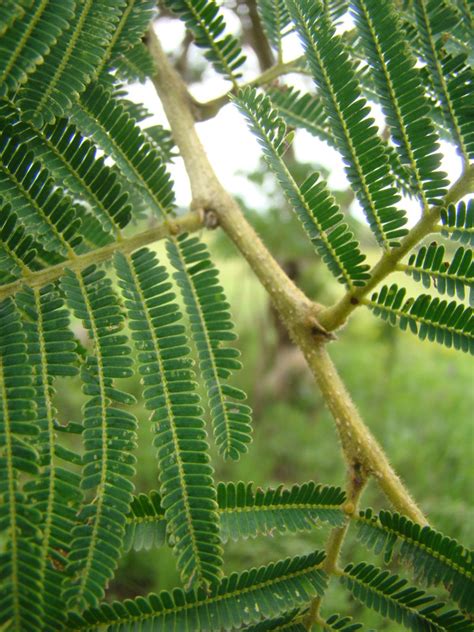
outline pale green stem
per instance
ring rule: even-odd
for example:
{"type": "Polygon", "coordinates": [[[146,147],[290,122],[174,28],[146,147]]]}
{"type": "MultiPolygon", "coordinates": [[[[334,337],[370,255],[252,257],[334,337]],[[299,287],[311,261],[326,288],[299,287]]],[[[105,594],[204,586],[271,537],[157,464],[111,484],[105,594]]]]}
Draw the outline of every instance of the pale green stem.
{"type": "Polygon", "coordinates": [[[325,348],[329,336],[319,324],[317,317],[322,307],[311,302],[304,294],[285,274],[247,221],[235,200],[227,193],[218,180],[197,134],[188,93],[185,84],[171,65],[152,28],[148,38],[149,49],[155,61],[158,71],[153,81],[167,116],[173,135],[186,167],[196,207],[213,212],[224,230],[237,247],[268,292],[276,309],[294,341],[303,352],[336,423],[347,463],[351,466],[358,464],[369,474],[373,475],[397,510],[419,523],[426,524],[425,518],[391,467],[383,451],[362,420],[343,384],[325,348]]]}
{"type": "Polygon", "coordinates": [[[432,207],[417,223],[401,241],[399,246],[385,252],[371,270],[371,277],[365,286],[349,291],[335,304],[323,310],[318,316],[319,321],[326,330],[333,331],[345,323],[348,317],[361,303],[363,298],[391,273],[395,271],[399,262],[418,244],[429,234],[438,230],[437,226],[442,209],[456,202],[469,193],[474,192],[474,165],[469,165],[450,189],[445,198],[443,206],[432,207]]]}
{"type": "Polygon", "coordinates": [[[39,271],[25,272],[19,280],[0,286],[0,300],[16,293],[23,284],[33,288],[42,287],[60,278],[67,269],[78,272],[93,264],[98,264],[108,260],[118,251],[126,254],[165,238],[171,235],[175,235],[185,232],[193,232],[203,228],[203,216],[195,212],[191,212],[181,217],[169,219],[166,223],[132,236],[66,260],[58,264],[39,271]]]}

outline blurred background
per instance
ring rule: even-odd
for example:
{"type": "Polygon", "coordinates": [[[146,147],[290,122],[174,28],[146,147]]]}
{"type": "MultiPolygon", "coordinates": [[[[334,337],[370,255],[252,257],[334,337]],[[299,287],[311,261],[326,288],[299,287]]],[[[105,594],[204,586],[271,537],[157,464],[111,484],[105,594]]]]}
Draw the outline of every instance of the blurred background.
{"type": "MultiPolygon", "coordinates": [[[[473,545],[474,513],[470,499],[473,488],[473,375],[470,357],[394,329],[362,308],[358,310],[329,350],[362,415],[435,528],[461,540],[466,546],[473,545]]],[[[232,383],[246,391],[254,413],[254,440],[247,454],[239,462],[223,463],[211,445],[217,480],[241,480],[267,486],[315,481],[322,484],[344,485],[345,470],[334,425],[298,350],[293,347],[254,275],[226,237],[217,230],[201,235],[208,243],[232,309],[244,368],[232,383]]],[[[222,183],[239,199],[247,216],[291,278],[312,298],[328,305],[339,298],[343,290],[318,259],[261,158],[259,148],[232,105],[225,106],[216,118],[198,125],[198,130],[222,183]]],[[[323,173],[372,264],[380,254],[348,187],[341,160],[333,149],[299,130],[286,161],[299,182],[314,168],[323,173]]],[[[215,74],[185,32],[182,24],[164,11],[154,27],[196,99],[208,100],[225,92],[229,85],[215,74]]],[[[165,548],[126,554],[108,592],[111,600],[175,587],[179,582],[171,552],[165,548]]],[[[328,530],[323,528],[308,534],[258,539],[226,545],[225,573],[323,547],[328,530]]],[[[248,60],[243,80],[251,79],[274,63],[272,52],[263,39],[254,0],[224,2],[224,11],[231,31],[242,35],[248,60]]],[[[139,422],[138,464],[135,485],[138,493],[158,488],[158,475],[149,414],[140,403],[141,389],[138,376],[120,384],[139,400],[133,410],[139,422]]],[[[397,625],[380,623],[378,616],[367,613],[333,582],[322,613],[339,611],[380,630],[398,630],[397,625]]],[[[84,399],[79,382],[58,382],[57,402],[60,421],[80,420],[84,399]]],[[[150,81],[128,86],[129,99],[145,105],[150,114],[144,125],[167,124],[150,81]]],[[[177,205],[187,210],[190,200],[189,186],[179,157],[174,159],[171,168],[176,184],[177,205]]],[[[460,174],[460,161],[450,145],[443,141],[444,167],[453,181],[460,174]]],[[[342,562],[373,558],[349,536],[342,562]]],[[[368,485],[360,506],[386,507],[386,502],[374,485],[368,485]]],[[[293,59],[301,53],[295,36],[286,37],[285,60],[293,59]]],[[[302,89],[311,90],[310,79],[289,75],[284,82],[302,89]]],[[[399,277],[413,296],[423,290],[409,276],[399,277]]],[[[418,208],[407,198],[411,224],[417,220],[418,208]]],[[[383,117],[373,104],[374,117],[383,127],[383,117]]],[[[352,23],[346,17],[339,28],[349,30],[352,23]]],[[[152,224],[154,219],[144,218],[142,228],[152,224]]],[[[165,259],[162,243],[155,248],[165,259]]],[[[81,338],[80,323],[74,324],[81,338]]]]}

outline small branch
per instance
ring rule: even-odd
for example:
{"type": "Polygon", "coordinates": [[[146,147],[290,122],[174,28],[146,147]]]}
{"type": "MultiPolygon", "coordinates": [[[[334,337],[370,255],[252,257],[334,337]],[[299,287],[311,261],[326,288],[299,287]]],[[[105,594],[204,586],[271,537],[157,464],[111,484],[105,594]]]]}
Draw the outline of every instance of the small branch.
{"type": "Polygon", "coordinates": [[[212,210],[218,218],[220,225],[235,244],[267,291],[274,305],[293,340],[301,349],[335,420],[347,464],[359,463],[366,473],[376,477],[380,485],[397,510],[419,523],[426,524],[426,520],[391,467],[383,451],[362,420],[343,384],[325,348],[325,344],[331,337],[317,319],[322,307],[310,301],[304,294],[287,276],[264,245],[244,216],[235,200],[229,195],[218,181],[194,127],[194,121],[186,87],[168,60],[154,32],[150,30],[148,40],[149,48],[159,70],[153,81],[165,111],[176,143],[183,159],[190,181],[195,207],[212,210]]]}
{"type": "Polygon", "coordinates": [[[77,271],[83,270],[93,264],[99,264],[111,258],[115,252],[130,253],[140,248],[172,235],[176,235],[185,232],[194,232],[203,228],[203,216],[193,211],[179,218],[171,218],[165,223],[128,238],[123,239],[92,251],[68,259],[61,263],[42,270],[26,273],[19,280],[0,286],[0,301],[16,293],[23,284],[32,287],[42,287],[60,278],[64,273],[66,269],[77,271]]]}
{"type": "MultiPolygon", "coordinates": [[[[348,472],[347,499],[345,506],[346,514],[353,515],[357,509],[359,499],[364,489],[368,479],[367,471],[366,473],[357,461],[350,465],[348,472]]],[[[338,571],[337,566],[338,558],[350,524],[349,518],[342,527],[337,527],[332,530],[329,536],[326,547],[326,557],[322,567],[328,575],[337,574],[338,571]]],[[[311,603],[309,611],[305,621],[306,630],[310,631],[313,625],[321,621],[319,614],[322,597],[317,597],[311,603]]]]}
{"type": "Polygon", "coordinates": [[[366,285],[346,293],[337,303],[323,310],[319,316],[320,323],[329,331],[335,330],[344,324],[351,313],[362,303],[362,299],[390,274],[395,271],[400,261],[419,243],[429,234],[438,230],[437,226],[442,208],[458,201],[467,194],[474,191],[474,166],[470,164],[446,194],[444,207],[437,206],[430,209],[401,241],[400,246],[384,253],[371,271],[371,277],[366,285]]]}
{"type": "MultiPolygon", "coordinates": [[[[301,64],[305,57],[298,57],[291,61],[282,63],[278,63],[269,68],[254,79],[241,85],[242,89],[248,86],[258,87],[266,85],[272,82],[281,76],[294,72],[303,72],[301,64]]],[[[233,89],[216,98],[206,102],[199,102],[190,95],[188,96],[191,103],[191,107],[195,121],[200,122],[208,120],[216,116],[222,107],[228,103],[231,96],[235,94],[235,89],[233,89]]]]}

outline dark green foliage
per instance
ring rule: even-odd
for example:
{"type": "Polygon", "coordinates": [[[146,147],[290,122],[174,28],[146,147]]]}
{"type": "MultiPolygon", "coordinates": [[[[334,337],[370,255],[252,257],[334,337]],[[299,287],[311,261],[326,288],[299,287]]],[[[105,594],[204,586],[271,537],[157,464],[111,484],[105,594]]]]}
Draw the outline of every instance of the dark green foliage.
{"type": "Polygon", "coordinates": [[[282,41],[285,31],[287,31],[291,21],[289,13],[284,0],[257,0],[257,4],[261,20],[269,41],[273,48],[276,50],[279,57],[282,55],[282,41]]]}
{"type": "Polygon", "coordinates": [[[223,344],[236,340],[228,304],[218,278],[218,271],[212,262],[206,245],[195,237],[183,235],[176,240],[169,240],[166,245],[171,264],[176,270],[174,277],[181,291],[190,322],[192,335],[195,343],[199,359],[200,371],[207,390],[208,404],[214,431],[214,437],[220,453],[226,458],[237,459],[247,451],[247,446],[251,439],[251,409],[240,401],[247,397],[242,390],[229,385],[224,380],[228,379],[234,370],[241,368],[239,351],[223,344]]]}
{"type": "Polygon", "coordinates": [[[453,600],[459,604],[460,608],[470,612],[474,611],[474,559],[473,552],[466,549],[452,539],[443,535],[427,526],[423,527],[412,522],[406,517],[384,511],[375,517],[369,508],[357,517],[358,537],[367,547],[378,553],[384,552],[385,562],[388,563],[396,550],[400,559],[408,563],[413,567],[416,578],[424,582],[429,586],[441,583],[447,588],[453,600]]]}
{"type": "Polygon", "coordinates": [[[188,29],[192,32],[196,45],[204,49],[206,58],[213,63],[216,70],[234,82],[242,75],[237,71],[245,60],[238,39],[231,35],[223,35],[226,27],[224,19],[220,12],[217,4],[212,0],[165,0],[165,4],[185,22],[188,29]]]}
{"type": "Polygon", "coordinates": [[[125,179],[106,165],[104,157],[97,158],[95,144],[82,136],[75,126],[70,124],[67,119],[60,119],[53,125],[49,125],[38,131],[28,124],[18,120],[15,109],[5,103],[0,108],[0,114],[4,114],[7,125],[12,120],[11,133],[27,146],[50,172],[54,176],[75,195],[89,205],[105,231],[113,235],[129,223],[131,216],[131,208],[128,202],[128,197],[124,190],[125,179]]]}
{"type": "Polygon", "coordinates": [[[160,155],[147,141],[146,137],[128,113],[125,107],[106,90],[96,83],[87,90],[71,114],[80,130],[91,136],[106,153],[114,159],[127,178],[138,188],[139,192],[150,206],[159,215],[166,215],[171,209],[174,199],[171,182],[160,155]]]}
{"type": "Polygon", "coordinates": [[[56,187],[48,171],[35,161],[33,152],[29,150],[27,144],[23,144],[11,133],[11,129],[7,128],[0,135],[0,199],[10,204],[18,218],[29,232],[47,249],[56,250],[63,256],[71,255],[81,239],[78,233],[80,221],[70,200],[61,189],[56,187]]]}
{"type": "Polygon", "coordinates": [[[153,60],[145,46],[141,42],[118,55],[114,62],[116,72],[119,78],[127,82],[132,82],[137,80],[144,83],[148,77],[153,76],[155,69],[153,60]]]}
{"type": "Polygon", "coordinates": [[[323,594],[326,586],[326,575],[320,568],[325,554],[317,551],[306,556],[290,558],[258,568],[253,568],[240,574],[235,573],[222,579],[220,583],[206,593],[203,589],[187,592],[177,589],[170,593],[163,592],[159,595],[152,594],[147,597],[104,605],[84,612],[82,616],[71,615],[69,623],[71,630],[85,630],[100,624],[109,632],[131,632],[136,629],[136,621],[145,621],[154,629],[211,632],[234,629],[246,624],[260,621],[264,617],[274,617],[309,601],[312,597],[323,594]]]}
{"type": "Polygon", "coordinates": [[[10,204],[5,204],[0,211],[0,259],[1,277],[2,283],[7,283],[18,277],[31,266],[36,256],[36,251],[34,248],[34,239],[26,234],[24,227],[18,224],[18,219],[12,209],[10,204]]]}
{"type": "MultiPolygon", "coordinates": [[[[69,29],[73,14],[74,0],[34,0],[30,8],[17,10],[16,19],[6,23],[7,29],[2,35],[0,62],[0,95],[4,96],[8,93],[13,93],[42,62],[42,56],[47,56],[63,33],[69,29]]],[[[10,12],[10,16],[16,16],[12,9],[11,4],[16,5],[19,9],[19,2],[7,3],[7,7],[0,7],[0,25],[1,23],[1,12],[10,12]]]]}
{"type": "MultiPolygon", "coordinates": [[[[211,453],[238,460],[249,448],[252,420],[243,391],[228,380],[250,381],[234,374],[241,367],[230,309],[213,256],[214,238],[180,234],[182,225],[203,232],[214,215],[260,275],[287,327],[308,357],[330,338],[354,307],[363,304],[390,323],[448,347],[474,352],[472,308],[464,304],[473,284],[474,202],[465,195],[472,191],[473,126],[472,9],[470,0],[297,0],[220,2],[201,0],[0,0],[0,629],[5,632],[87,631],[92,632],[216,632],[220,630],[303,632],[308,629],[354,632],[362,627],[343,612],[326,617],[332,596],[324,597],[327,574],[339,576],[354,597],[399,627],[425,631],[473,631],[474,598],[472,553],[447,536],[387,511],[355,513],[342,488],[310,483],[279,485],[280,462],[272,469],[270,487],[232,481],[232,464],[219,464],[223,481],[215,485],[211,453]],[[152,113],[132,100],[133,82],[154,76],[159,94],[165,77],[173,106],[190,108],[181,125],[172,119],[173,134],[191,176],[192,118],[207,118],[231,98],[244,115],[287,199],[278,195],[269,216],[262,212],[258,223],[270,222],[283,251],[293,248],[291,207],[320,258],[344,287],[332,305],[319,305],[318,283],[304,296],[295,284],[275,288],[271,266],[249,235],[223,213],[227,199],[211,175],[200,179],[199,164],[193,166],[191,212],[175,209],[173,182],[166,165],[178,155],[170,130],[147,122],[152,113]],[[190,31],[172,54],[177,70],[186,67],[190,82],[210,71],[187,54],[192,38],[220,75],[231,81],[230,92],[202,105],[171,81],[171,67],[156,68],[147,45],[152,38],[153,18],[161,12],[164,20],[181,19],[190,31]],[[171,591],[128,599],[123,579],[113,577],[125,550],[147,551],[168,545],[173,551],[182,583],[171,591]],[[250,545],[248,538],[296,535],[288,544],[294,551],[323,523],[329,532],[328,557],[317,551],[224,576],[224,549],[250,545]],[[341,156],[352,189],[332,196],[323,175],[304,170],[285,154],[299,128],[322,140],[341,156]],[[393,554],[412,568],[416,583],[431,585],[460,607],[461,614],[391,573],[363,562],[340,569],[335,561],[355,552],[337,549],[347,529],[356,527],[360,541],[391,565],[393,554]],[[137,420],[128,407],[133,404],[144,425],[142,406],[116,382],[125,377],[131,393],[139,389],[135,377],[141,380],[143,403],[150,413],[160,490],[133,495],[148,475],[136,462],[137,420]],[[438,135],[455,146],[463,161],[463,174],[451,184],[440,171],[438,135]],[[458,303],[421,293],[407,300],[404,287],[381,285],[395,271],[403,271],[434,292],[457,298],[458,303]],[[343,217],[355,196],[377,241],[365,255],[347,224],[359,235],[356,217],[343,217]],[[243,76],[243,45],[253,48],[264,71],[262,77],[243,76]],[[403,194],[416,199],[422,208],[421,219],[408,232],[403,194]],[[292,61],[286,59],[286,35],[297,34],[305,53],[292,61]],[[160,264],[153,240],[166,237],[169,266],[160,264]],[[224,19],[232,10],[244,37],[228,34],[224,19]],[[293,73],[312,75],[313,91],[300,79],[285,78],[293,73]],[[213,427],[216,450],[208,445],[206,423],[213,427]],[[384,117],[379,127],[372,118],[381,106],[384,117]],[[79,405],[73,389],[82,387],[79,405]],[[253,41],[264,32],[268,41],[253,41]]],[[[279,420],[270,407],[258,435],[261,447],[277,442],[284,473],[287,458],[280,437],[268,437],[279,420]]],[[[336,419],[355,474],[360,448],[343,427],[347,419],[336,419]]],[[[333,412],[348,399],[336,389],[323,397],[333,412]]],[[[325,172],[324,150],[315,142],[314,162],[325,172]]],[[[223,158],[233,150],[222,131],[223,158]]],[[[297,422],[285,407],[285,424],[297,422]]],[[[258,182],[265,194],[267,173],[258,182]]],[[[254,382],[264,378],[258,364],[254,382]]],[[[361,228],[361,243],[371,244],[361,228]]]]}
{"type": "Polygon", "coordinates": [[[434,242],[427,247],[423,246],[417,253],[410,256],[408,265],[404,267],[405,272],[410,275],[417,281],[422,281],[423,285],[428,288],[433,284],[439,293],[457,297],[464,301],[466,287],[470,288],[469,302],[473,307],[474,299],[473,287],[474,279],[474,264],[472,260],[472,251],[461,246],[455,252],[450,262],[445,260],[445,247],[434,242]]]}
{"type": "Polygon", "coordinates": [[[258,488],[254,490],[252,483],[238,483],[220,483],[217,488],[219,509],[221,513],[221,528],[223,540],[253,537],[262,534],[285,533],[312,530],[321,522],[326,522],[334,526],[342,526],[344,522],[344,514],[340,508],[345,499],[345,493],[339,488],[318,486],[311,482],[300,486],[295,484],[291,489],[286,489],[282,486],[265,490],[258,488]]]}
{"type": "Polygon", "coordinates": [[[443,34],[454,27],[457,21],[452,6],[443,0],[415,0],[414,4],[416,18],[421,40],[423,55],[428,67],[431,84],[441,104],[444,121],[451,134],[459,153],[466,162],[474,158],[474,122],[472,116],[472,94],[474,79],[472,68],[467,64],[467,55],[463,53],[457,54],[447,54],[444,45],[443,34]]]}
{"type": "Polygon", "coordinates": [[[29,77],[25,86],[21,87],[16,98],[25,120],[29,121],[39,128],[46,123],[53,123],[57,117],[64,116],[79,95],[93,78],[97,67],[108,54],[107,46],[111,40],[113,32],[124,8],[124,0],[84,0],[75,10],[66,30],[60,35],[44,60],[29,77]]]}
{"type": "Polygon", "coordinates": [[[357,242],[343,221],[344,217],[318,173],[311,174],[299,188],[284,161],[283,156],[289,136],[285,124],[272,107],[270,99],[262,95],[258,95],[254,89],[248,88],[238,96],[236,103],[248,120],[262,147],[266,160],[276,175],[283,190],[314,246],[336,278],[349,287],[365,285],[368,267],[364,262],[365,256],[361,253],[357,242]]]}
{"type": "MultiPolygon", "coordinates": [[[[220,538],[224,542],[266,535],[293,533],[314,530],[322,522],[335,526],[342,526],[345,521],[345,516],[341,508],[346,496],[340,488],[319,486],[312,482],[294,486],[289,489],[282,487],[265,489],[260,488],[254,489],[254,484],[241,482],[218,483],[217,488],[218,512],[220,516],[220,538]]],[[[149,495],[142,494],[134,498],[127,522],[126,549],[147,550],[155,546],[160,546],[164,543],[165,529],[165,517],[160,495],[153,490],[149,495]]]]}
{"type": "Polygon", "coordinates": [[[18,311],[12,301],[8,299],[0,303],[0,498],[0,534],[4,537],[9,533],[16,534],[0,552],[0,625],[7,625],[9,621],[18,629],[37,629],[41,624],[40,594],[41,590],[41,565],[39,553],[39,526],[41,522],[41,513],[30,502],[19,486],[19,474],[37,475],[39,471],[38,453],[31,443],[38,434],[36,420],[32,368],[28,360],[26,342],[18,311]]]}
{"type": "Polygon", "coordinates": [[[341,581],[359,601],[388,618],[413,631],[440,632],[446,631],[455,632],[464,632],[473,631],[472,623],[457,611],[443,609],[444,604],[436,601],[434,597],[414,587],[409,586],[406,580],[392,574],[387,570],[383,570],[366,563],[360,563],[355,566],[351,564],[346,567],[341,577],[341,581]]]}
{"type": "Polygon", "coordinates": [[[55,630],[64,624],[65,616],[62,592],[65,576],[57,569],[66,567],[70,544],[69,537],[75,526],[77,513],[82,496],[80,489],[80,477],[77,472],[68,470],[69,463],[81,463],[81,458],[67,450],[55,438],[55,410],[51,400],[54,393],[54,378],[59,376],[76,375],[78,371],[77,366],[76,343],[69,327],[69,315],[55,287],[50,285],[39,290],[26,288],[17,294],[17,304],[23,315],[24,328],[27,335],[28,358],[35,370],[34,379],[37,423],[39,428],[37,443],[41,476],[28,482],[25,486],[29,501],[41,512],[44,535],[39,554],[39,570],[42,582],[41,605],[43,609],[44,624],[55,630]]]}
{"type": "Polygon", "coordinates": [[[458,241],[465,245],[474,246],[474,200],[470,199],[468,202],[460,201],[457,206],[453,205],[449,205],[447,209],[442,209],[441,214],[441,220],[442,226],[441,231],[442,235],[448,237],[454,241],[458,241]]]}
{"type": "Polygon", "coordinates": [[[148,409],[153,411],[152,418],[156,431],[155,445],[158,453],[162,499],[168,531],[183,579],[190,584],[215,583],[221,575],[222,553],[219,540],[216,495],[207,451],[208,447],[199,397],[195,392],[194,374],[190,366],[189,351],[184,326],[178,323],[182,316],[174,300],[175,296],[170,290],[169,276],[164,267],[159,265],[155,255],[147,249],[142,249],[129,258],[117,255],[116,266],[133,332],[132,336],[139,354],[139,365],[145,389],[143,395],[148,409]]]}
{"type": "Polygon", "coordinates": [[[134,465],[136,458],[131,453],[135,446],[136,421],[133,415],[116,405],[133,402],[133,398],[115,387],[113,379],[131,376],[132,361],[126,337],[119,333],[123,327],[123,315],[110,280],[94,266],[78,274],[67,270],[61,282],[69,307],[83,323],[93,343],[93,355],[88,356],[81,372],[84,393],[89,397],[84,408],[84,430],[82,434],[85,452],[82,458],[81,488],[85,493],[93,489],[98,500],[83,506],[78,517],[78,522],[72,533],[71,551],[68,556],[68,572],[72,579],[64,593],[64,598],[72,604],[80,607],[95,603],[103,596],[105,583],[112,577],[120,554],[125,526],[125,517],[132,497],[133,485],[130,481],[135,472],[134,465]]]}
{"type": "Polygon", "coordinates": [[[412,54],[402,32],[395,8],[390,0],[381,4],[378,0],[355,0],[353,4],[355,18],[361,39],[366,51],[367,59],[371,66],[381,104],[395,144],[402,158],[402,163],[410,167],[416,190],[424,210],[428,210],[430,204],[438,204],[446,192],[447,182],[443,173],[439,172],[441,158],[438,141],[432,122],[428,117],[430,107],[421,82],[419,72],[415,67],[416,59],[412,54]]]}
{"type": "Polygon", "coordinates": [[[385,248],[398,243],[398,239],[406,233],[405,225],[406,219],[405,213],[395,207],[399,199],[383,148],[373,121],[368,115],[369,111],[366,100],[361,96],[361,90],[356,77],[354,65],[350,59],[341,37],[335,34],[334,27],[329,20],[319,0],[286,0],[297,30],[303,43],[308,61],[328,117],[337,146],[346,163],[346,173],[367,217],[370,226],[379,244],[385,248]]]}
{"type": "Polygon", "coordinates": [[[474,341],[473,330],[474,320],[472,309],[454,301],[449,302],[423,294],[419,295],[416,299],[409,298],[405,300],[406,290],[394,284],[391,287],[385,286],[378,293],[374,293],[367,303],[374,313],[393,325],[397,324],[403,330],[408,329],[422,340],[427,338],[440,344],[467,352],[474,353],[474,341]]]}
{"type": "Polygon", "coordinates": [[[141,494],[134,497],[130,507],[130,512],[127,518],[126,529],[126,533],[124,541],[124,550],[128,551],[132,548],[136,550],[149,550],[155,547],[161,546],[165,543],[166,529],[165,511],[161,503],[161,498],[158,492],[152,491],[148,494],[141,494]]]}

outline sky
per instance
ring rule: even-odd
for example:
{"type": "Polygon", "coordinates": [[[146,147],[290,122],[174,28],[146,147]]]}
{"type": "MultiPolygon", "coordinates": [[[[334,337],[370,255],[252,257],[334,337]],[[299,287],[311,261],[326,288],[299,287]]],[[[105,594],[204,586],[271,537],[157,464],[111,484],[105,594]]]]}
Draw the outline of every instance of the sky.
{"type": "MultiPolygon", "coordinates": [[[[248,129],[243,117],[232,104],[227,104],[214,119],[197,124],[197,131],[218,177],[230,193],[238,194],[253,208],[263,211],[268,203],[268,192],[244,176],[258,167],[262,154],[257,142],[248,129]]],[[[332,191],[348,189],[348,184],[344,171],[342,159],[336,151],[303,130],[298,130],[293,144],[297,160],[314,164],[315,171],[321,166],[329,172],[328,185],[332,191]]],[[[167,127],[166,118],[152,84],[149,80],[146,84],[134,84],[129,88],[130,98],[145,105],[153,116],[145,121],[146,126],[159,123],[167,127]]],[[[206,101],[225,93],[230,85],[210,68],[205,70],[202,83],[189,85],[190,92],[199,100],[206,101]]],[[[176,52],[177,43],[182,41],[185,26],[177,20],[161,19],[156,23],[155,28],[164,49],[169,53],[176,52]]],[[[176,158],[170,170],[176,185],[175,190],[177,206],[188,207],[191,200],[189,184],[181,158],[176,158]]],[[[444,141],[440,141],[443,157],[442,168],[453,183],[461,173],[462,163],[453,146],[444,141]]],[[[296,34],[291,34],[285,38],[284,60],[288,61],[301,55],[302,50],[296,34]]],[[[419,204],[405,197],[401,203],[408,214],[410,226],[416,222],[420,214],[419,204]]],[[[256,58],[250,57],[242,81],[252,79],[259,73],[256,58]]],[[[310,90],[312,85],[309,77],[291,75],[292,83],[299,89],[310,90]]],[[[226,20],[231,31],[238,29],[238,19],[232,12],[226,11],[226,20]]],[[[379,125],[384,121],[380,109],[375,103],[371,112],[379,125]]],[[[191,61],[202,62],[202,53],[194,47],[190,48],[191,61]]],[[[356,200],[350,209],[354,216],[364,219],[363,212],[356,200]]],[[[345,29],[350,23],[350,19],[340,27],[345,29]]]]}

